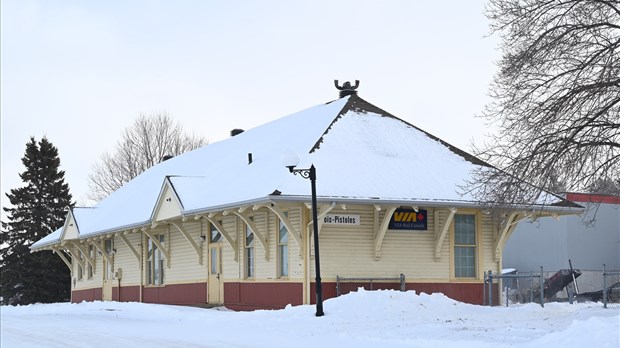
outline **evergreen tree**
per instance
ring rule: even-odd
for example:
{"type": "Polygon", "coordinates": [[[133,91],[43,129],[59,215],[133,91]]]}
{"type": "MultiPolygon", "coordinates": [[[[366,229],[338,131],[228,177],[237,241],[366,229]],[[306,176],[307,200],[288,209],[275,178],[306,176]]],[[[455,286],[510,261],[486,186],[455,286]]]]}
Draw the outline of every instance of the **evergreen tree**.
{"type": "Polygon", "coordinates": [[[0,296],[2,304],[18,305],[39,302],[47,303],[51,302],[68,301],[70,296],[70,271],[61,259],[50,251],[30,252],[30,246],[34,243],[62,226],[66,215],[66,208],[72,204],[68,186],[64,180],[64,171],[59,170],[60,162],[57,149],[45,137],[38,142],[32,137],[26,145],[26,150],[22,162],[27,169],[19,175],[26,186],[11,190],[7,195],[12,206],[3,208],[7,215],[8,222],[2,222],[2,230],[0,234],[0,296]]]}

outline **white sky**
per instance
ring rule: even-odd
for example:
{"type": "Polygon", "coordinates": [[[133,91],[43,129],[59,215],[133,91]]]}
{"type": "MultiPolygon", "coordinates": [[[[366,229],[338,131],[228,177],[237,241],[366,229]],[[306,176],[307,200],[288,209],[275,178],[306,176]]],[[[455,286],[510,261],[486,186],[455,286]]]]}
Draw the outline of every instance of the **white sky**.
{"type": "Polygon", "coordinates": [[[3,193],[23,185],[17,174],[25,170],[20,161],[30,136],[40,139],[44,134],[59,149],[61,164],[74,197],[79,203],[84,202],[91,168],[103,152],[113,150],[122,130],[131,124],[139,114],[166,111],[187,129],[214,142],[228,137],[232,128],[250,128],[303,109],[338,98],[332,80],[360,80],[359,96],[465,150],[469,150],[471,141],[480,142],[485,131],[482,120],[473,116],[480,113],[488,100],[487,89],[495,69],[497,38],[488,36],[488,22],[483,15],[484,1],[432,1],[217,1],[70,1],[1,0],[1,69],[2,163],[1,176],[2,206],[9,204],[3,193]]]}

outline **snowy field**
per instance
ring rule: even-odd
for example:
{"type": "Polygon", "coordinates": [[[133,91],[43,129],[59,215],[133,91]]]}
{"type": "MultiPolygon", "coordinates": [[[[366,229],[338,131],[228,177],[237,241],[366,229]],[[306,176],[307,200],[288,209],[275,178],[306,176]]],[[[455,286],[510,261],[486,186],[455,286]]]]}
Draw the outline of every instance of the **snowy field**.
{"type": "Polygon", "coordinates": [[[235,312],[219,309],[204,309],[176,306],[113,302],[41,304],[17,307],[1,307],[1,348],[20,347],[341,347],[544,347],[576,347],[585,348],[620,347],[620,311],[616,309],[604,309],[600,303],[583,303],[579,304],[549,303],[543,308],[536,304],[492,308],[459,303],[439,294],[431,295],[392,291],[361,291],[324,302],[326,316],[320,318],[314,317],[315,306],[297,306],[275,311],[235,312]]]}

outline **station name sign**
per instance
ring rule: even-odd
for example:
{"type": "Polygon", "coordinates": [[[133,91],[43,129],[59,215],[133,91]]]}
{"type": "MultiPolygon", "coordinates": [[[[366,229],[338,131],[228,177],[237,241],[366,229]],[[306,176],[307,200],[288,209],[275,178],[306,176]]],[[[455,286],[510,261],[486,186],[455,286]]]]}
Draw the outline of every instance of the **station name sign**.
{"type": "Polygon", "coordinates": [[[341,225],[360,225],[360,215],[340,214],[329,214],[324,217],[323,222],[324,224],[341,225]]]}
{"type": "Polygon", "coordinates": [[[396,210],[393,214],[391,219],[389,223],[388,229],[395,230],[427,230],[427,210],[420,209],[416,212],[415,210],[411,209],[401,209],[396,210]]]}

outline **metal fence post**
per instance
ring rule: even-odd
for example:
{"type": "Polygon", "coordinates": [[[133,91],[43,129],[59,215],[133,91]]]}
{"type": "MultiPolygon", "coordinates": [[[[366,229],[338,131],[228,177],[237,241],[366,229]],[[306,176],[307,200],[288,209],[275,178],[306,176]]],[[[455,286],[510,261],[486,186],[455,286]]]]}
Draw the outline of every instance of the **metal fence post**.
{"type": "Polygon", "coordinates": [[[400,276],[400,283],[401,281],[400,287],[401,285],[400,290],[401,292],[405,292],[406,290],[406,288],[405,275],[401,273],[400,276]]]}
{"type": "Polygon", "coordinates": [[[607,265],[603,264],[603,290],[602,294],[603,298],[603,302],[604,308],[607,308],[607,296],[607,282],[606,266],[607,265]]]}
{"type": "Polygon", "coordinates": [[[483,291],[483,305],[487,305],[488,302],[487,301],[486,289],[487,285],[487,271],[484,271],[484,275],[483,280],[484,280],[483,291]]]}
{"type": "Polygon", "coordinates": [[[489,306],[493,306],[493,277],[492,270],[490,270],[488,271],[489,279],[489,287],[488,291],[489,297],[488,295],[489,301],[489,306]]]}
{"type": "Polygon", "coordinates": [[[532,303],[534,302],[533,287],[533,277],[534,279],[533,271],[530,271],[530,303],[532,303]]]}
{"type": "Polygon", "coordinates": [[[340,296],[340,277],[338,276],[337,275],[336,291],[337,295],[336,295],[337,297],[340,296]]]}
{"type": "Polygon", "coordinates": [[[540,288],[540,299],[541,307],[545,308],[544,307],[544,279],[543,266],[541,266],[540,269],[540,276],[539,280],[540,288]]]}

